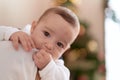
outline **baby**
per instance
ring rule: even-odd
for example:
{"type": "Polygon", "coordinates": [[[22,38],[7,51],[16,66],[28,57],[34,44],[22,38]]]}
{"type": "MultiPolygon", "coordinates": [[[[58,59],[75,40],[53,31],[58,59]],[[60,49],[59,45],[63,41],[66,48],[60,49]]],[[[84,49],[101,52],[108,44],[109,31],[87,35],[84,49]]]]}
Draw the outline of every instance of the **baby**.
{"type": "Polygon", "coordinates": [[[9,27],[0,27],[0,38],[1,36],[4,37],[0,40],[12,40],[13,44],[16,49],[18,48],[18,43],[21,43],[25,50],[31,50],[32,48],[36,48],[38,51],[32,56],[35,64],[39,70],[39,74],[41,78],[41,80],[69,80],[69,71],[64,65],[63,60],[59,59],[64,52],[68,49],[70,48],[70,46],[76,38],[78,34],[80,29],[79,22],[76,16],[73,12],[66,8],[62,7],[55,7],[49,9],[42,15],[38,21],[33,21],[32,25],[27,25],[24,29],[23,31],[20,31],[14,28],[14,29],[9,27]],[[7,29],[9,28],[9,30],[7,29]]]}

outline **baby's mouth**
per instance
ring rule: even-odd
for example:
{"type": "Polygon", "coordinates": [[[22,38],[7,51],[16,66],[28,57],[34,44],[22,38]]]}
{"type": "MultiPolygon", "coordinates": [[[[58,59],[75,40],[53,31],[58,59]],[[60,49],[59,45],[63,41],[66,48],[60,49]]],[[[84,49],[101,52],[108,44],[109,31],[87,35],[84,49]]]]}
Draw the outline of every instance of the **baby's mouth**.
{"type": "Polygon", "coordinates": [[[31,49],[35,52],[38,52],[40,49],[35,48],[31,49]]]}

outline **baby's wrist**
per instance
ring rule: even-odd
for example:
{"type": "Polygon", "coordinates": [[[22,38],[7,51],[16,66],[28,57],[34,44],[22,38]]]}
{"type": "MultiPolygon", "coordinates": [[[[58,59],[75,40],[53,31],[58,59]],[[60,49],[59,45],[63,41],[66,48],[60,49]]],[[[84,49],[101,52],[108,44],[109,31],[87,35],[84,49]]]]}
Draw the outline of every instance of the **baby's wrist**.
{"type": "Polygon", "coordinates": [[[52,59],[45,64],[44,65],[39,67],[38,65],[38,70],[41,71],[42,70],[49,65],[49,64],[52,60],[52,59]]]}

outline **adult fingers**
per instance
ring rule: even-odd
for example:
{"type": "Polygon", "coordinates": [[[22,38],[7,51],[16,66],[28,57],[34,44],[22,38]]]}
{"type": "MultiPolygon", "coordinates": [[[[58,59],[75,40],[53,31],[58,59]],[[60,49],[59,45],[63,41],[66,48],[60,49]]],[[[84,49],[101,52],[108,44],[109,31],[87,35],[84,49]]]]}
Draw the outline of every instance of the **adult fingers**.
{"type": "Polygon", "coordinates": [[[20,42],[23,48],[27,51],[29,50],[27,40],[25,36],[21,36],[23,37],[19,38],[20,40],[20,42]]]}
{"type": "Polygon", "coordinates": [[[13,43],[13,47],[17,50],[18,50],[19,42],[19,41],[18,37],[14,37],[14,39],[11,39],[12,43],[13,43]]]}
{"type": "Polygon", "coordinates": [[[35,45],[31,37],[29,37],[29,40],[31,44],[32,48],[35,48],[35,45]]]}

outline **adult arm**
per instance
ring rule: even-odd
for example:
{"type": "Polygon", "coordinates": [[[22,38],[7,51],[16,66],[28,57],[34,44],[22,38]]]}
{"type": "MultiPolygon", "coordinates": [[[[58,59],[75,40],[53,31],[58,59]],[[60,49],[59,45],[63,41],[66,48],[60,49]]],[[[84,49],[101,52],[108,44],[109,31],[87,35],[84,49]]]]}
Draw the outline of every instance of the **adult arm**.
{"type": "MultiPolygon", "coordinates": [[[[33,42],[30,36],[29,37],[29,32],[28,34],[29,30],[28,31],[27,27],[24,29],[20,30],[16,28],[4,26],[0,26],[0,40],[7,40],[5,41],[10,40],[11,40],[15,49],[18,50],[19,43],[21,43],[23,47],[26,51],[28,51],[33,50],[31,49],[35,47],[33,42]]],[[[30,27],[29,25],[28,28],[30,27]]]]}

